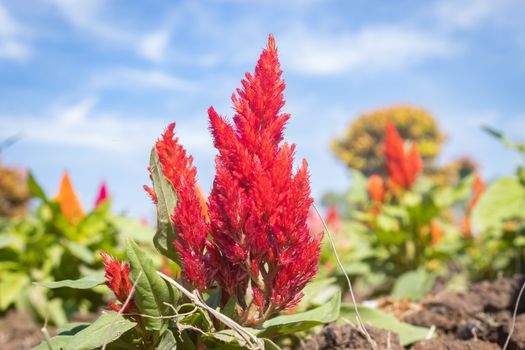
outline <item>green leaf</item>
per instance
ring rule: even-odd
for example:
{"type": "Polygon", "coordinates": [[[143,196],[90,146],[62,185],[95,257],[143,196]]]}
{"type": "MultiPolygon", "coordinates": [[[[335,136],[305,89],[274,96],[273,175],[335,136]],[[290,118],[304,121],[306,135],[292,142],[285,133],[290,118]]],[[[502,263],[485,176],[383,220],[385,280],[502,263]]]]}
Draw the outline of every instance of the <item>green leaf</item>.
{"type": "Polygon", "coordinates": [[[117,216],[112,218],[113,223],[117,226],[118,231],[122,233],[121,236],[132,239],[137,242],[142,243],[150,243],[152,238],[155,233],[152,227],[144,224],[138,220],[129,218],[122,216],[117,216]]]}
{"type": "Polygon", "coordinates": [[[49,201],[45,193],[41,187],[37,182],[31,172],[29,172],[28,175],[27,180],[27,184],[30,194],[34,197],[36,197],[47,203],[49,201]]]}
{"type": "Polygon", "coordinates": [[[158,350],[176,350],[177,348],[177,343],[173,334],[170,330],[165,330],[167,331],[164,331],[158,344],[156,348],[158,350]]]}
{"type": "MultiPolygon", "coordinates": [[[[388,330],[397,333],[400,338],[401,345],[405,346],[427,337],[429,329],[413,326],[402,322],[392,315],[376,309],[373,309],[362,306],[358,306],[359,313],[363,322],[377,328],[388,330]]],[[[355,324],[356,322],[356,315],[354,305],[350,304],[343,304],[341,307],[341,321],[349,321],[355,324]]]]}
{"type": "Polygon", "coordinates": [[[152,261],[138,246],[133,240],[127,240],[126,253],[129,260],[132,280],[135,282],[142,270],[142,274],[136,286],[134,300],[138,307],[141,313],[154,317],[155,318],[145,317],[144,322],[147,329],[154,330],[160,330],[164,322],[159,316],[170,315],[171,309],[163,303],[167,302],[173,305],[178,299],[178,293],[174,290],[160,277],[157,274],[152,261]]]}
{"type": "Polygon", "coordinates": [[[525,218],[525,187],[521,185],[518,179],[513,177],[505,177],[499,179],[491,184],[481,196],[472,213],[471,220],[474,229],[484,231],[490,228],[500,227],[505,219],[509,219],[514,217],[525,218]]]}
{"type": "Polygon", "coordinates": [[[20,296],[29,283],[29,278],[23,273],[18,273],[2,272],[0,275],[0,310],[5,310],[13,303],[18,300],[20,296]]]}
{"type": "Polygon", "coordinates": [[[90,265],[95,261],[95,257],[93,252],[91,250],[84,246],[75,242],[74,242],[67,240],[63,240],[62,242],[67,248],[72,255],[84,262],[90,265]]]}
{"type": "Polygon", "coordinates": [[[108,344],[117,339],[123,334],[129,330],[135,327],[136,323],[126,319],[114,312],[110,312],[98,318],[94,323],[72,336],[70,341],[65,345],[64,350],[93,349],[103,346],[104,342],[108,344]]]}
{"type": "Polygon", "coordinates": [[[157,201],[156,205],[157,211],[157,231],[153,239],[155,247],[164,255],[180,265],[180,259],[177,251],[173,243],[178,237],[170,218],[177,204],[177,194],[171,183],[166,179],[162,171],[162,167],[159,161],[155,147],[152,148],[150,159],[150,169],[153,186],[156,196],[157,201]]]}
{"type": "Polygon", "coordinates": [[[66,287],[76,289],[90,289],[105,282],[104,273],[103,271],[90,275],[86,276],[82,278],[75,280],[67,280],[47,282],[33,282],[34,285],[41,286],[53,289],[58,288],[66,287]]]}
{"type": "Polygon", "coordinates": [[[65,336],[57,335],[59,336],[55,336],[50,339],[49,344],[48,343],[44,341],[32,349],[33,350],[50,350],[50,349],[54,350],[56,349],[65,350],[66,348],[67,343],[71,340],[72,336],[65,336]]]}
{"type": "Polygon", "coordinates": [[[429,273],[422,269],[419,269],[414,271],[410,271],[403,274],[396,280],[391,294],[393,298],[402,299],[419,300],[430,291],[435,280],[435,274],[429,273]]]}
{"type": "Polygon", "coordinates": [[[482,125],[482,129],[494,137],[500,140],[501,143],[507,148],[516,150],[521,153],[525,155],[525,144],[518,144],[513,142],[509,139],[501,132],[486,125],[482,125]]]}
{"type": "Polygon", "coordinates": [[[368,180],[363,174],[363,173],[358,170],[354,169],[350,169],[351,175],[351,186],[349,192],[348,190],[347,199],[352,203],[362,203],[368,200],[367,184],[368,180]]]}
{"type": "Polygon", "coordinates": [[[341,303],[341,294],[339,290],[328,303],[314,309],[300,313],[279,316],[266,321],[262,324],[263,329],[257,333],[258,336],[266,337],[270,335],[285,334],[291,334],[309,329],[315,326],[335,321],[339,316],[339,311],[341,303]]]}

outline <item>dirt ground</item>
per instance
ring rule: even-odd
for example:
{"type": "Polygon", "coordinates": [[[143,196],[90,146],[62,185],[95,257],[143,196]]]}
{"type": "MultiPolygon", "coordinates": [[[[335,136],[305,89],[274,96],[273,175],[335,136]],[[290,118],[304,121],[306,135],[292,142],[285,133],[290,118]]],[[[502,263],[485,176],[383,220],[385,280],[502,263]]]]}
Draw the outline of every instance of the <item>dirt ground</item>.
{"type": "MultiPolygon", "coordinates": [[[[502,349],[510,331],[512,320],[512,315],[520,288],[525,280],[521,275],[513,278],[504,278],[489,282],[484,282],[473,284],[465,291],[445,291],[435,294],[428,295],[422,302],[417,304],[402,302],[389,304],[385,311],[390,312],[407,323],[427,327],[435,327],[437,339],[420,341],[408,348],[412,350],[429,350],[433,349],[454,350],[493,350],[502,349]]],[[[358,350],[373,349],[362,332],[350,325],[339,326],[331,324],[325,327],[322,332],[308,339],[303,348],[308,350],[347,349],[358,350]]],[[[514,330],[506,350],[525,350],[525,302],[522,298],[519,307],[514,330]]],[[[384,330],[370,328],[369,333],[380,349],[386,349],[397,350],[402,348],[396,335],[384,330]]]]}
{"type": "MultiPolygon", "coordinates": [[[[454,350],[495,350],[503,348],[511,327],[512,315],[520,288],[525,280],[524,276],[516,276],[512,278],[504,278],[493,281],[473,284],[465,291],[445,291],[429,295],[421,302],[416,304],[407,302],[383,303],[383,309],[410,324],[427,327],[435,327],[436,339],[420,341],[408,348],[412,350],[429,350],[433,349],[454,350]]],[[[43,339],[39,324],[35,324],[29,314],[11,311],[0,319],[0,350],[20,350],[29,349],[43,339]]],[[[302,349],[309,350],[341,349],[358,350],[373,349],[362,332],[350,324],[340,326],[331,324],[324,327],[322,331],[306,340],[302,349]]],[[[522,298],[519,306],[514,331],[506,350],[525,350],[525,302],[522,298]]],[[[387,331],[369,327],[368,331],[380,349],[402,350],[397,334],[387,331]]]]}

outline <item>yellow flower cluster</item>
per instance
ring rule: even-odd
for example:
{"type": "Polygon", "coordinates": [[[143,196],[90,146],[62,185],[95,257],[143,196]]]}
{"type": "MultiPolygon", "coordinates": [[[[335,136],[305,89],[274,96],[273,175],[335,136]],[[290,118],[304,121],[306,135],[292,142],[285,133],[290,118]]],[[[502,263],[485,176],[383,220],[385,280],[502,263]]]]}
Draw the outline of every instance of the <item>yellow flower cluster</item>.
{"type": "Polygon", "coordinates": [[[24,173],[20,170],[0,165],[0,217],[11,217],[20,216],[26,213],[28,201],[30,197],[26,182],[24,173]]]}
{"type": "Polygon", "coordinates": [[[341,138],[337,138],[332,141],[331,147],[336,156],[344,162],[348,167],[360,170],[367,176],[374,174],[386,174],[386,166],[383,154],[383,140],[388,119],[393,122],[403,139],[415,142],[419,152],[426,164],[431,162],[438,154],[445,137],[439,129],[432,115],[424,109],[410,106],[395,106],[364,113],[352,122],[341,138]]]}

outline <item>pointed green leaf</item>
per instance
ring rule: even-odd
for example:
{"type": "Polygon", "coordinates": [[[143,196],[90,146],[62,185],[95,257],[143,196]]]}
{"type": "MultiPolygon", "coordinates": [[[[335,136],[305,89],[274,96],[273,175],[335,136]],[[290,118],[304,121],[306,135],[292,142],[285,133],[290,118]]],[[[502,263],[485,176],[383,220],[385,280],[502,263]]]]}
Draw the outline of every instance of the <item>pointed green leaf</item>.
{"type": "Polygon", "coordinates": [[[134,241],[128,239],[126,249],[127,258],[130,264],[130,274],[134,283],[142,270],[141,276],[136,286],[134,300],[141,313],[154,317],[155,318],[145,317],[144,322],[147,329],[156,330],[160,330],[164,322],[160,317],[172,314],[173,312],[165,303],[175,304],[178,299],[178,292],[174,290],[160,277],[157,274],[152,261],[138,246],[134,241]]]}
{"type": "Polygon", "coordinates": [[[91,250],[84,246],[78,243],[67,240],[62,240],[62,242],[73,256],[90,265],[95,261],[95,256],[93,252],[91,250]]]}
{"type": "Polygon", "coordinates": [[[95,273],[76,280],[67,280],[47,282],[33,282],[34,285],[41,286],[53,289],[58,288],[67,287],[75,289],[89,289],[101,284],[105,283],[104,270],[99,272],[95,273]]]}
{"type": "MultiPolygon", "coordinates": [[[[401,345],[405,346],[413,343],[418,340],[425,339],[429,333],[429,329],[421,327],[417,327],[400,321],[392,315],[376,309],[369,308],[362,306],[358,306],[358,310],[362,320],[366,324],[374,327],[392,331],[397,333],[400,339],[401,345]]],[[[341,321],[344,322],[349,321],[355,324],[357,322],[355,310],[353,304],[343,304],[341,307],[341,321]]]]}
{"type": "Polygon", "coordinates": [[[83,349],[95,349],[101,346],[105,343],[110,343],[118,338],[127,331],[135,327],[136,323],[126,319],[114,312],[110,312],[99,317],[96,321],[73,336],[71,340],[66,345],[64,350],[83,349]]]}
{"type": "Polygon", "coordinates": [[[40,199],[44,201],[44,202],[48,202],[48,198],[43,190],[37,182],[31,172],[28,173],[27,181],[27,185],[31,195],[40,199]]]}
{"type": "Polygon", "coordinates": [[[257,333],[258,336],[266,337],[270,335],[283,334],[290,334],[309,329],[315,326],[335,321],[339,316],[339,311],[341,303],[341,294],[339,290],[328,303],[314,309],[300,313],[289,315],[284,315],[273,318],[263,323],[263,329],[257,333]]]}
{"type": "Polygon", "coordinates": [[[400,299],[420,300],[422,298],[430,291],[434,283],[437,274],[429,273],[423,269],[419,269],[414,271],[410,271],[403,274],[396,280],[391,294],[393,298],[400,299]]]}
{"type": "MultiPolygon", "coordinates": [[[[93,323],[87,326],[78,326],[61,333],[57,336],[53,337],[50,342],[53,349],[73,350],[84,349],[97,349],[105,344],[109,344],[117,339],[123,334],[135,327],[136,323],[124,318],[116,312],[109,312],[102,315],[93,323]]],[[[48,344],[44,341],[34,348],[34,350],[49,350],[48,344]]]]}
{"type": "Polygon", "coordinates": [[[166,330],[161,336],[161,338],[156,348],[158,350],[176,350],[177,348],[177,343],[173,334],[170,330],[166,330]]]}
{"type": "Polygon", "coordinates": [[[162,170],[155,147],[152,148],[150,159],[150,168],[153,185],[157,200],[156,206],[157,210],[157,231],[153,239],[155,247],[165,256],[180,264],[180,259],[177,251],[173,244],[174,241],[178,239],[175,229],[170,218],[177,204],[177,194],[171,183],[165,177],[162,170]]]}

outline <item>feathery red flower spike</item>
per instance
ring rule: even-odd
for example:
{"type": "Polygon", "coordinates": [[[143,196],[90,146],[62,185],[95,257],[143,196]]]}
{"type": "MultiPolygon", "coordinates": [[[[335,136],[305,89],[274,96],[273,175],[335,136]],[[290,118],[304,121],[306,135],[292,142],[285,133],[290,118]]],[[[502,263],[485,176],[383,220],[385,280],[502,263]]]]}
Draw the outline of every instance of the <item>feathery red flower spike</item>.
{"type": "MultiPolygon", "coordinates": [[[[132,289],[132,284],[129,279],[130,269],[127,263],[119,261],[103,251],[100,252],[105,268],[105,276],[106,280],[105,284],[113,291],[117,299],[120,303],[124,304],[132,289]]],[[[135,306],[132,299],[123,311],[125,313],[135,306]]],[[[122,306],[111,303],[108,305],[114,310],[118,312],[122,306]]]]}
{"type": "MultiPolygon", "coordinates": [[[[174,242],[180,254],[185,281],[201,291],[218,283],[226,297],[235,296],[243,309],[256,308],[261,319],[277,311],[295,306],[302,296],[301,291],[317,272],[321,235],[312,236],[307,228],[306,221],[311,203],[309,177],[306,160],[295,174],[293,168],[295,145],[282,142],[284,127],[291,115],[281,112],[284,102],[283,92],[285,88],[274,39],[270,34],[267,47],[263,50],[253,74],[247,73],[242,85],[232,97],[235,112],[233,123],[220,116],[212,106],[208,111],[211,131],[218,154],[215,160],[216,174],[206,208],[202,207],[196,182],[196,170],[174,133],[175,124],[170,124],[156,147],[164,175],[172,184],[178,195],[178,202],[172,220],[180,239],[174,242]],[[246,305],[245,296],[248,291],[253,297],[252,305],[246,305]],[[202,213],[207,211],[209,219],[202,213]]],[[[154,193],[148,190],[154,200],[154,193]]]]}
{"type": "Polygon", "coordinates": [[[418,174],[421,172],[423,165],[422,160],[414,143],[409,150],[405,151],[404,143],[393,123],[390,120],[387,124],[385,140],[385,145],[384,152],[386,160],[389,177],[392,183],[404,189],[409,189],[415,182],[418,174]]]}

